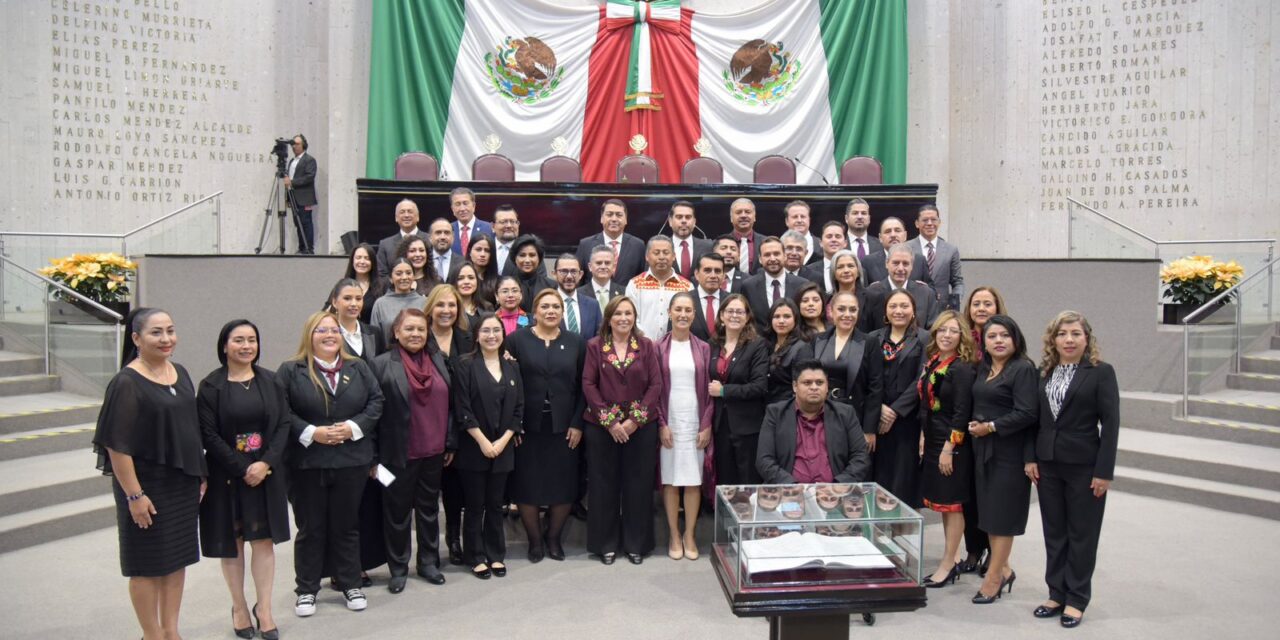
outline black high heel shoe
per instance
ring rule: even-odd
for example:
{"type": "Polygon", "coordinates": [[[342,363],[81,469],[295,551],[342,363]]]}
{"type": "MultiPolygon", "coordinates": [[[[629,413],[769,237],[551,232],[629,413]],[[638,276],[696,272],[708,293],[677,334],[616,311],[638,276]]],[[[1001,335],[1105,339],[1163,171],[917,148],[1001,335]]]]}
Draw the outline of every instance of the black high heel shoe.
{"type": "Polygon", "coordinates": [[[1016,573],[1011,572],[1010,578],[1002,579],[994,595],[988,596],[982,593],[981,588],[970,601],[975,604],[990,604],[1001,598],[1006,586],[1009,585],[1009,592],[1011,593],[1012,582],[1016,579],[1016,573]]]}
{"type": "Polygon", "coordinates": [[[931,576],[927,577],[923,582],[923,586],[927,588],[941,588],[946,586],[958,582],[959,574],[957,567],[953,565],[952,569],[948,573],[941,581],[934,581],[931,576]]]}
{"type": "Polygon", "coordinates": [[[956,565],[960,574],[975,573],[984,562],[987,553],[985,551],[971,560],[967,557],[956,565]]]}
{"type": "Polygon", "coordinates": [[[233,624],[233,630],[235,635],[240,638],[250,639],[255,637],[255,631],[253,625],[243,628],[234,628],[234,607],[232,608],[233,624]]]}
{"type": "Polygon", "coordinates": [[[552,560],[557,561],[565,561],[565,554],[561,542],[557,539],[549,539],[546,540],[546,556],[552,560]]]}
{"type": "Polygon", "coordinates": [[[1050,607],[1043,605],[1038,606],[1033,612],[1034,617],[1041,619],[1047,619],[1061,614],[1064,609],[1064,605],[1060,604],[1054,607],[1050,607]]]}
{"type": "Polygon", "coordinates": [[[1011,594],[1013,584],[1016,579],[1016,572],[1011,570],[1010,576],[1006,579],[1002,581],[1002,588],[1007,584],[1009,594],[1011,594]]]}
{"type": "Polygon", "coordinates": [[[260,635],[265,640],[277,640],[280,638],[278,627],[268,630],[261,629],[261,623],[256,612],[257,606],[256,602],[251,611],[260,635]]]}

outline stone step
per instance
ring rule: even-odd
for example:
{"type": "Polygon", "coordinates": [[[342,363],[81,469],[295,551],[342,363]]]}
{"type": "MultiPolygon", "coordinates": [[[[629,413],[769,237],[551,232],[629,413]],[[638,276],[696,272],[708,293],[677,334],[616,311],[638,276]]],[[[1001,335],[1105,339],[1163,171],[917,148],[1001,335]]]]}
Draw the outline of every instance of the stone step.
{"type": "Polygon", "coordinates": [[[1270,348],[1273,350],[1280,350],[1280,335],[1272,335],[1270,339],[1270,348]]]}
{"type": "Polygon", "coordinates": [[[1241,371],[1247,373],[1258,373],[1276,375],[1280,375],[1280,350],[1270,350],[1250,353],[1242,356],[1241,361],[1241,371]]]}
{"type": "Polygon", "coordinates": [[[76,452],[83,460],[92,460],[92,439],[95,428],[94,422],[68,426],[0,435],[0,462],[15,460],[63,452],[76,452]]]}
{"type": "Polygon", "coordinates": [[[5,398],[0,405],[0,436],[41,429],[64,427],[96,421],[101,402],[99,398],[58,391],[36,394],[18,395],[5,398]]]}
{"type": "Polygon", "coordinates": [[[11,351],[0,350],[0,377],[31,375],[44,372],[44,365],[43,356],[11,351]]]}
{"type": "Polygon", "coordinates": [[[60,378],[55,375],[46,375],[42,373],[24,375],[0,377],[0,397],[43,393],[56,391],[61,388],[60,378]]]}
{"type": "Polygon", "coordinates": [[[1112,487],[1115,491],[1192,504],[1218,510],[1255,516],[1280,521],[1280,492],[1228,483],[1186,477],[1175,473],[1166,473],[1125,466],[1117,466],[1112,487]]]}
{"type": "Polygon", "coordinates": [[[1280,492],[1280,449],[1204,438],[1131,429],[1126,429],[1121,433],[1117,463],[1122,466],[1229,484],[1233,484],[1280,492]]]}
{"type": "MultiPolygon", "coordinates": [[[[114,526],[116,521],[114,501],[109,491],[100,495],[57,504],[0,518],[0,554],[54,541],[114,526]]],[[[109,487],[107,479],[103,478],[98,481],[109,487]]]]}
{"type": "Polygon", "coordinates": [[[1187,414],[1191,416],[1249,422],[1276,427],[1280,427],[1280,394],[1233,389],[1230,389],[1192,397],[1188,401],[1187,414]]]}
{"type": "Polygon", "coordinates": [[[1227,374],[1227,388],[1235,389],[1270,392],[1280,395],[1280,375],[1256,373],[1227,374]]]}

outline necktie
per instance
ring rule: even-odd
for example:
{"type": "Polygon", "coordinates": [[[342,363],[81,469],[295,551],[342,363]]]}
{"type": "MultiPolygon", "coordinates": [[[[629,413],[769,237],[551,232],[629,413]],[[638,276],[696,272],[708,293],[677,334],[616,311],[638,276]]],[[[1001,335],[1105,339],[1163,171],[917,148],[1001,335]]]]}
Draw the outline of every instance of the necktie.
{"type": "Polygon", "coordinates": [[[681,258],[680,256],[681,265],[680,269],[681,273],[684,277],[688,278],[690,274],[690,267],[691,257],[687,239],[681,242],[681,258]]]}
{"type": "Polygon", "coordinates": [[[933,266],[934,266],[935,254],[933,242],[928,242],[926,245],[926,258],[929,271],[932,272],[933,266]]]}
{"type": "Polygon", "coordinates": [[[864,238],[857,238],[857,255],[860,261],[866,256],[865,243],[864,238]]]}
{"type": "Polygon", "coordinates": [[[447,258],[444,256],[437,256],[437,267],[436,269],[438,278],[443,279],[448,276],[445,270],[445,262],[447,258]]]}
{"type": "Polygon", "coordinates": [[[468,226],[462,226],[460,236],[460,244],[463,256],[467,255],[469,244],[469,230],[468,226]]]}
{"type": "Polygon", "coordinates": [[[779,280],[772,280],[772,298],[770,302],[770,306],[776,304],[781,297],[781,288],[779,280]]]}
{"type": "Polygon", "coordinates": [[[566,322],[568,330],[573,333],[578,333],[579,329],[578,320],[574,305],[575,299],[573,298],[565,298],[565,310],[566,322]]]}
{"type": "Polygon", "coordinates": [[[337,376],[341,369],[341,360],[339,360],[338,365],[332,368],[327,367],[317,362],[316,365],[317,369],[321,371],[325,378],[332,393],[336,393],[337,383],[337,376]]]}
{"type": "Polygon", "coordinates": [[[619,244],[617,240],[610,240],[609,244],[613,251],[615,256],[615,261],[620,257],[619,244]]]}
{"type": "Polygon", "coordinates": [[[608,288],[596,289],[596,296],[600,307],[603,311],[609,300],[609,292],[608,288]]]}
{"type": "Polygon", "coordinates": [[[706,307],[704,315],[709,335],[714,335],[716,330],[715,327],[715,310],[714,305],[715,295],[705,295],[706,303],[706,307]]]}
{"type": "Polygon", "coordinates": [[[750,271],[750,259],[751,249],[750,236],[745,236],[740,239],[740,258],[739,267],[749,273],[750,271]]]}

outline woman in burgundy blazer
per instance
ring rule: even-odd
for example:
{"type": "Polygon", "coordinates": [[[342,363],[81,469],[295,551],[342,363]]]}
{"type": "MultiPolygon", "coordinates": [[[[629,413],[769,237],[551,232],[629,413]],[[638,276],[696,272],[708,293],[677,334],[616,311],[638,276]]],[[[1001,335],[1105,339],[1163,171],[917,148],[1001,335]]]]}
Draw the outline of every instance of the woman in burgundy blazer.
{"type": "Polygon", "coordinates": [[[591,426],[584,433],[588,463],[588,551],[598,555],[604,564],[612,564],[620,547],[633,564],[639,564],[654,545],[652,496],[657,462],[658,431],[657,426],[662,377],[657,348],[635,325],[637,313],[634,302],[626,296],[617,296],[605,306],[600,335],[588,341],[583,376],[583,392],[587,406],[584,418],[591,426]]]}
{"type": "Polygon", "coordinates": [[[662,385],[658,403],[660,448],[659,461],[663,501],[669,529],[669,557],[674,560],[684,558],[695,560],[699,557],[695,535],[697,518],[700,505],[700,490],[704,483],[708,460],[704,453],[711,441],[714,405],[708,392],[709,382],[710,346],[690,332],[696,315],[696,302],[691,292],[681,292],[673,296],[669,303],[668,313],[672,330],[656,341],[662,378],[662,385]],[[678,527],[682,493],[686,517],[683,534],[678,527]]]}

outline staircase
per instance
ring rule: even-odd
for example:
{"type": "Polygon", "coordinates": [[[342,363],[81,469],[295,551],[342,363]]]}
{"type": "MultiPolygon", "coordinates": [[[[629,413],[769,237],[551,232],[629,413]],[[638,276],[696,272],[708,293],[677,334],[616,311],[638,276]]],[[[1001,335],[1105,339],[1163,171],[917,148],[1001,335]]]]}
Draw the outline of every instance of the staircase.
{"type": "Polygon", "coordinates": [[[114,525],[114,509],[110,482],[96,470],[91,441],[101,398],[62,391],[63,380],[58,375],[45,375],[43,357],[4,349],[4,342],[0,340],[0,554],[114,525]]]}
{"type": "Polygon", "coordinates": [[[1280,520],[1280,337],[1274,325],[1257,350],[1242,354],[1240,373],[1226,374],[1224,388],[1189,397],[1185,417],[1179,417],[1180,396],[1148,393],[1122,393],[1122,429],[1114,487],[1119,491],[1201,505],[1210,508],[1280,520]]]}

